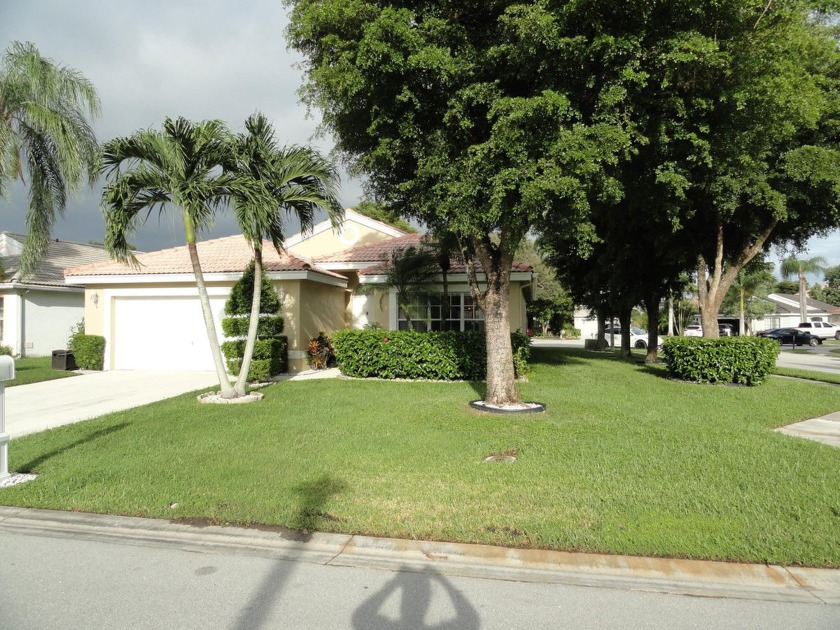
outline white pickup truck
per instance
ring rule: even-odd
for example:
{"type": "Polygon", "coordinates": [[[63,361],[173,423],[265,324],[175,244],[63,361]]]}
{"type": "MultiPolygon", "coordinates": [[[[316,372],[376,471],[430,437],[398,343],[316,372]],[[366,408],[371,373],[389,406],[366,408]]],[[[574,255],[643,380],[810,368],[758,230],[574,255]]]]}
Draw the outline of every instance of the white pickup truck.
{"type": "Polygon", "coordinates": [[[800,322],[796,329],[803,332],[807,332],[824,340],[833,338],[834,339],[840,340],[840,327],[826,322],[800,322]]]}

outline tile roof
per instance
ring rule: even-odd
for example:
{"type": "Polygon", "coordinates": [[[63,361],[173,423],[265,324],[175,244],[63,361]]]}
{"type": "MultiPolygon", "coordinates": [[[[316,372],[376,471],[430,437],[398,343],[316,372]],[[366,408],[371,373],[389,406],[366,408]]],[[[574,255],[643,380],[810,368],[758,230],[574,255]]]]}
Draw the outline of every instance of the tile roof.
{"type": "MultiPolygon", "coordinates": [[[[384,263],[391,255],[393,251],[414,246],[422,246],[429,242],[424,234],[408,234],[403,236],[374,243],[361,245],[331,254],[316,257],[312,260],[321,263],[371,263],[371,265],[362,269],[359,275],[372,275],[384,273],[384,263]]],[[[450,262],[449,274],[466,273],[466,266],[460,259],[453,257],[450,262]]],[[[533,272],[533,267],[514,260],[512,271],[517,272],[533,272]]],[[[477,272],[484,273],[479,264],[477,272]]]]}
{"type": "MultiPolygon", "coordinates": [[[[5,278],[3,282],[12,283],[19,283],[54,286],[65,286],[64,275],[64,269],[71,267],[76,267],[108,260],[108,253],[102,246],[77,243],[55,239],[50,241],[45,258],[37,266],[33,274],[26,278],[20,278],[20,255],[14,254],[0,257],[5,278]]],[[[22,244],[26,236],[3,231],[5,237],[22,244]]]]}
{"type": "MultiPolygon", "coordinates": [[[[190,274],[193,272],[187,247],[185,245],[168,249],[136,255],[140,267],[135,267],[115,261],[102,262],[66,270],[65,276],[93,276],[190,274]]],[[[197,242],[197,249],[203,273],[242,273],[252,259],[252,251],[242,234],[227,237],[197,242]]],[[[263,264],[266,272],[300,271],[312,271],[328,276],[344,279],[344,276],[319,268],[303,257],[291,255],[287,253],[278,254],[269,241],[263,241],[263,264]]]]}

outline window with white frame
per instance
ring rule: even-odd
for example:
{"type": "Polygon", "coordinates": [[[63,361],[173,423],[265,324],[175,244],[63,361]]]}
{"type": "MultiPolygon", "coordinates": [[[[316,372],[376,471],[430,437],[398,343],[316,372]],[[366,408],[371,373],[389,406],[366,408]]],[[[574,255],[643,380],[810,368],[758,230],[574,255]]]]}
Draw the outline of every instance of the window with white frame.
{"type": "Polygon", "coordinates": [[[469,293],[450,293],[448,296],[449,308],[445,310],[442,296],[436,296],[428,299],[421,303],[410,304],[407,308],[408,314],[404,308],[399,307],[398,330],[430,331],[451,330],[463,331],[468,330],[484,331],[484,315],[469,293]]]}

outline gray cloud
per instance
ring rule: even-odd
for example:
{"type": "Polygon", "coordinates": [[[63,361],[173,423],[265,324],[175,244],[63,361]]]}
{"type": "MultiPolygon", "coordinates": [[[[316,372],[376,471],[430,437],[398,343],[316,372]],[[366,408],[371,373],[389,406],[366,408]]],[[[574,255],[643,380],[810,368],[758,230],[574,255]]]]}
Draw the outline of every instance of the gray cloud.
{"type": "MultiPolygon", "coordinates": [[[[3,0],[0,43],[4,51],[12,40],[33,41],[45,56],[80,71],[97,86],[102,103],[102,115],[93,125],[101,142],[144,128],[158,128],[166,117],[183,116],[193,120],[218,118],[240,131],[247,115],[260,110],[273,122],[281,143],[309,143],[327,154],[334,147],[331,138],[315,137],[319,117],[307,117],[306,108],[298,103],[297,91],[301,83],[300,57],[286,49],[284,32],[288,19],[279,0],[250,0],[234,3],[219,0],[178,2],[124,0],[120,2],[93,0],[69,3],[56,0],[3,0]]],[[[70,202],[64,217],[56,226],[55,236],[69,240],[102,240],[104,226],[98,207],[101,184],[70,202]]],[[[180,223],[174,215],[159,220],[154,216],[133,240],[141,249],[149,250],[181,243],[180,223]]],[[[0,229],[25,232],[26,192],[22,185],[15,186],[10,201],[0,200],[0,229]]],[[[361,182],[342,176],[341,203],[352,206],[361,196],[361,182]]],[[[238,231],[232,217],[220,214],[211,235],[220,237],[238,231]]]]}

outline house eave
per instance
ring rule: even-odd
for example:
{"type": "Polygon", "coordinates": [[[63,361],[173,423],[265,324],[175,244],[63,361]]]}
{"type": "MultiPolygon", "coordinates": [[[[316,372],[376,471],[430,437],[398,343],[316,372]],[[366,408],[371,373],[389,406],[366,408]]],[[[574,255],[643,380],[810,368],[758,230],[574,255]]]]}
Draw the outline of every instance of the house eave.
{"type": "MultiPolygon", "coordinates": [[[[191,272],[182,274],[151,274],[68,276],[64,279],[67,285],[84,286],[150,284],[166,284],[195,285],[195,277],[191,272]]],[[[296,270],[294,271],[267,271],[266,276],[272,280],[306,280],[339,287],[346,288],[348,280],[310,270],[296,270]]],[[[241,272],[233,273],[204,273],[204,280],[209,283],[222,282],[237,282],[242,276],[241,272]]]]}

